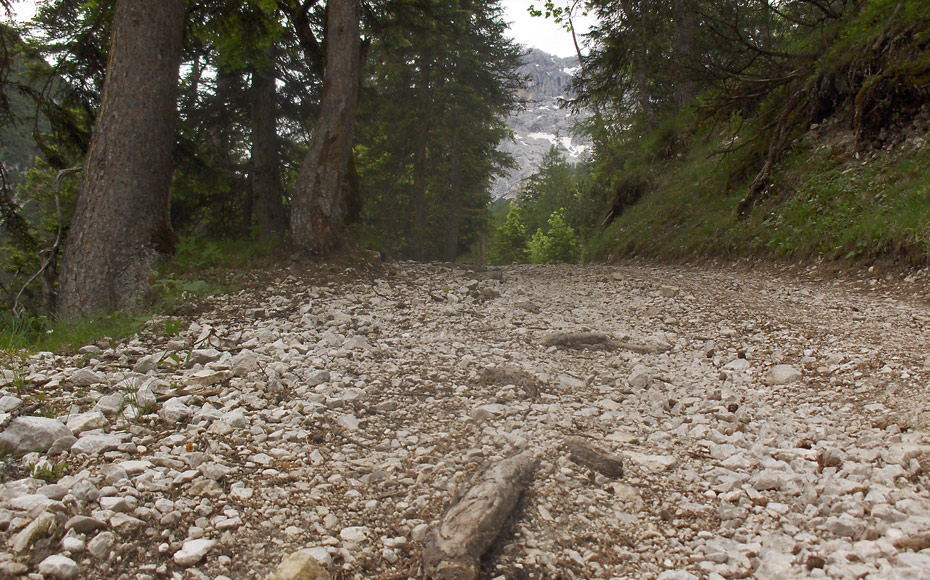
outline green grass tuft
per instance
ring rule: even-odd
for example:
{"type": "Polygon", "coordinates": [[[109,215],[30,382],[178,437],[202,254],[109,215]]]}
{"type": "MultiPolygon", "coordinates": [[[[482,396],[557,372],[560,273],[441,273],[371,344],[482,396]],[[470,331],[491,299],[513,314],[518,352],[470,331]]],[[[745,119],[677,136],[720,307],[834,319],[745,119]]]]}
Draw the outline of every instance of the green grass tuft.
{"type": "MultiPolygon", "coordinates": [[[[179,243],[175,256],[160,268],[143,311],[135,314],[115,313],[86,318],[67,323],[27,312],[18,315],[8,312],[0,313],[0,350],[9,353],[21,352],[66,351],[76,352],[81,346],[100,341],[117,342],[132,336],[142,330],[156,312],[171,312],[211,295],[221,294],[234,290],[241,271],[268,265],[279,248],[279,240],[212,241],[200,238],[185,238],[179,243]]],[[[164,330],[167,336],[173,336],[186,326],[176,321],[167,321],[164,330]]]]}

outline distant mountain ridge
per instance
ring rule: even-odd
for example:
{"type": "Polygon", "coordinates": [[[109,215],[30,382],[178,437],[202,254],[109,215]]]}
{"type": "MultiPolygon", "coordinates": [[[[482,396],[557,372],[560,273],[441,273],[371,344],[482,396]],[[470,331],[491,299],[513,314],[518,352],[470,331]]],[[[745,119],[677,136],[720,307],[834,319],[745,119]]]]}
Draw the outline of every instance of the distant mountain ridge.
{"type": "Polygon", "coordinates": [[[492,184],[492,198],[496,200],[502,197],[512,199],[519,195],[520,182],[534,173],[545,155],[553,145],[557,146],[569,161],[581,161],[591,146],[590,141],[579,138],[573,134],[574,123],[583,118],[560,106],[561,99],[571,96],[571,84],[573,76],[578,69],[578,59],[557,57],[535,49],[524,57],[524,63],[519,70],[521,75],[528,77],[527,85],[517,93],[526,103],[525,107],[508,118],[507,122],[514,135],[514,140],[502,143],[498,149],[512,155],[520,167],[492,184]]]}

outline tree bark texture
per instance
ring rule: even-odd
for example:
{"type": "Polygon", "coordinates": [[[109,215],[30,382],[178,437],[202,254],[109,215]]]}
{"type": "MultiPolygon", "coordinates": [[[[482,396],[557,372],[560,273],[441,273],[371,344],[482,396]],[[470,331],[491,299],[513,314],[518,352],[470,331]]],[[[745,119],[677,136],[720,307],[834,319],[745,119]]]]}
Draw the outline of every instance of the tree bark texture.
{"type": "Polygon", "coordinates": [[[262,237],[269,237],[283,233],[286,229],[287,221],[283,200],[280,169],[279,144],[277,132],[275,99],[276,91],[273,67],[252,71],[252,103],[251,186],[253,203],[252,212],[254,223],[262,237]]]}
{"type": "Polygon", "coordinates": [[[309,150],[304,160],[295,188],[291,213],[291,227],[294,244],[300,249],[320,254],[331,253],[341,245],[344,235],[344,222],[348,211],[347,202],[357,194],[351,190],[358,185],[352,177],[352,148],[359,92],[360,59],[359,0],[330,0],[327,5],[326,44],[326,60],[320,118],[315,128],[309,150]]]}
{"type": "Polygon", "coordinates": [[[526,485],[531,481],[538,460],[532,452],[525,451],[491,467],[465,495],[449,509],[442,519],[431,531],[423,551],[424,568],[427,578],[435,580],[475,580],[479,574],[481,557],[489,548],[507,521],[526,485]]]}
{"type": "Polygon", "coordinates": [[[578,437],[568,437],[563,445],[569,453],[570,459],[574,462],[610,478],[618,478],[623,476],[623,464],[620,458],[601,449],[578,437]]]}
{"type": "Polygon", "coordinates": [[[118,0],[114,15],[113,34],[101,108],[85,163],[76,210],[66,242],[61,269],[59,307],[61,316],[68,319],[116,308],[127,308],[145,289],[159,252],[170,251],[175,239],[170,224],[169,206],[178,83],[186,5],[186,0],[118,0]]]}

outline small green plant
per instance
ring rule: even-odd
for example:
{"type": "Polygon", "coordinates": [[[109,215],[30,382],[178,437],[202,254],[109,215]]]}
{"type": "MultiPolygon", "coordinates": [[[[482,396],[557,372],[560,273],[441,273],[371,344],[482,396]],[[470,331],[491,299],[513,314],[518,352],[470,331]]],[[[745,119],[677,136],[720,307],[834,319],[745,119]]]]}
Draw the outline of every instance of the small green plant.
{"type": "Polygon", "coordinates": [[[66,462],[56,463],[52,463],[45,458],[37,463],[30,466],[29,470],[33,477],[44,481],[48,484],[53,484],[58,482],[69,472],[70,464],[66,462]]]}
{"type": "Polygon", "coordinates": [[[124,390],[124,400],[126,408],[133,409],[130,416],[123,412],[123,416],[129,418],[139,418],[151,414],[155,409],[155,405],[150,401],[146,401],[141,399],[135,385],[131,385],[127,384],[124,390]]]}
{"type": "Polygon", "coordinates": [[[13,379],[11,384],[16,394],[25,396],[32,391],[32,382],[28,380],[22,366],[17,366],[11,369],[13,373],[13,379]]]}
{"type": "Polygon", "coordinates": [[[174,320],[170,320],[165,323],[165,335],[169,337],[173,337],[178,335],[184,328],[184,324],[180,321],[174,320]]]}

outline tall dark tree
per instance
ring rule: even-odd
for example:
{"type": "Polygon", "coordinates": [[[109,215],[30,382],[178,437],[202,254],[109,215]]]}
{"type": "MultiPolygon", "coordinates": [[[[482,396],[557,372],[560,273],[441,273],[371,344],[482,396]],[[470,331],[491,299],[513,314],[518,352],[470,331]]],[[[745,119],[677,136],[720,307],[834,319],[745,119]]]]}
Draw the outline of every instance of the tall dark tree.
{"type": "Polygon", "coordinates": [[[276,107],[275,103],[276,91],[273,61],[269,58],[265,58],[252,69],[251,98],[251,194],[253,220],[261,235],[265,237],[283,234],[286,229],[287,221],[283,202],[280,147],[277,131],[276,107]]]}
{"type": "Polygon", "coordinates": [[[355,176],[352,150],[359,96],[361,47],[358,0],[330,0],[327,4],[324,80],[320,116],[294,190],[291,214],[291,231],[295,245],[302,250],[326,255],[337,249],[344,241],[345,219],[350,212],[349,201],[358,197],[358,182],[355,176]]]}
{"type": "Polygon", "coordinates": [[[522,51],[507,36],[499,3],[466,0],[438,1],[398,3],[380,15],[367,76],[360,140],[360,165],[366,192],[367,226],[385,242],[386,250],[417,259],[454,259],[485,225],[491,178],[511,161],[495,148],[509,133],[503,119],[516,105],[515,89],[523,84],[517,73],[522,51]]]}
{"type": "Polygon", "coordinates": [[[101,111],[94,128],[91,144],[85,162],[77,208],[65,247],[60,277],[59,313],[69,319],[129,305],[143,291],[159,254],[170,249],[173,242],[169,210],[169,202],[179,66],[181,57],[186,0],[117,0],[112,37],[101,111]]]}

